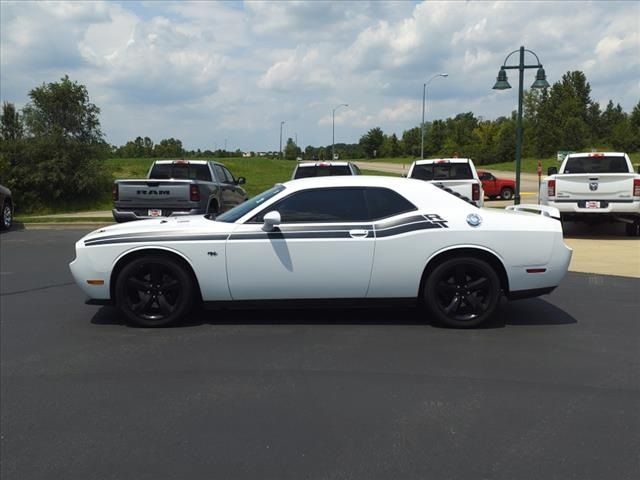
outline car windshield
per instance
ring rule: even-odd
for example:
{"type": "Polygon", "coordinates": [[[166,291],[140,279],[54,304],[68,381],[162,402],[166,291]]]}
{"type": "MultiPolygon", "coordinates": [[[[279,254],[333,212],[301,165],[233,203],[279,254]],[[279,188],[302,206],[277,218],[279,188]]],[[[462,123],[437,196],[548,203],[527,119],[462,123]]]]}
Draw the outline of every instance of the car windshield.
{"type": "Polygon", "coordinates": [[[630,173],[627,166],[626,159],[622,156],[594,156],[592,157],[570,157],[567,161],[564,171],[564,173],[630,173]]]}
{"type": "Polygon", "coordinates": [[[246,214],[266,201],[279,193],[285,189],[284,185],[276,185],[270,189],[261,193],[258,195],[242,203],[228,211],[216,217],[214,220],[217,221],[229,223],[233,223],[246,214]]]}
{"type": "Polygon", "coordinates": [[[314,165],[312,166],[299,166],[294,177],[295,179],[302,178],[313,177],[346,175],[351,175],[352,173],[348,165],[342,165],[338,166],[334,165],[314,165]]]}

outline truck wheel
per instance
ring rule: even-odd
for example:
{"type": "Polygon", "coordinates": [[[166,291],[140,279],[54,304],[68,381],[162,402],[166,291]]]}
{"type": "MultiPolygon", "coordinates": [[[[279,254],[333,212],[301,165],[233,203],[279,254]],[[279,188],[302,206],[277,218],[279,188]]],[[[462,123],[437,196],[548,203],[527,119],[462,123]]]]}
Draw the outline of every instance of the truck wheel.
{"type": "Polygon", "coordinates": [[[167,256],[159,255],[146,255],[133,260],[124,267],[117,277],[115,289],[115,298],[117,307],[122,311],[130,322],[136,325],[146,327],[157,327],[169,325],[184,317],[193,306],[195,290],[190,275],[179,262],[167,256]]]}
{"type": "Polygon", "coordinates": [[[502,199],[507,200],[509,200],[513,198],[513,194],[514,194],[513,190],[510,188],[506,187],[502,189],[501,194],[502,199]]]}
{"type": "Polygon", "coordinates": [[[632,237],[636,236],[640,236],[640,221],[635,221],[632,223],[626,223],[625,225],[625,229],[626,235],[632,237]]]}

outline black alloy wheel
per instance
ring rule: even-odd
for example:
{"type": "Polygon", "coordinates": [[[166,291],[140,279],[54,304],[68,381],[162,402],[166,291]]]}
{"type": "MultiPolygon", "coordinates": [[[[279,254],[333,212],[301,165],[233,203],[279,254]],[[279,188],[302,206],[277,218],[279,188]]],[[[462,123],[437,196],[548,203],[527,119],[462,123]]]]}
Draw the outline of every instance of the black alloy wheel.
{"type": "Polygon", "coordinates": [[[191,308],[194,302],[194,290],[193,283],[189,274],[179,262],[167,256],[157,255],[151,255],[137,258],[126,265],[119,274],[116,283],[116,304],[126,316],[129,321],[138,326],[151,327],[165,326],[173,323],[185,316],[191,308]]]}
{"type": "Polygon", "coordinates": [[[441,323],[451,327],[466,328],[478,326],[491,317],[497,308],[501,290],[499,278],[493,268],[485,261],[471,257],[461,257],[447,260],[437,266],[429,275],[424,286],[423,297],[429,309],[441,323]]]}
{"type": "Polygon", "coordinates": [[[2,210],[2,217],[0,225],[1,229],[7,229],[11,228],[13,221],[13,210],[10,201],[5,200],[2,210]]]}
{"type": "Polygon", "coordinates": [[[514,192],[511,188],[506,187],[502,189],[501,194],[502,199],[507,200],[509,200],[513,198],[514,192]]]}

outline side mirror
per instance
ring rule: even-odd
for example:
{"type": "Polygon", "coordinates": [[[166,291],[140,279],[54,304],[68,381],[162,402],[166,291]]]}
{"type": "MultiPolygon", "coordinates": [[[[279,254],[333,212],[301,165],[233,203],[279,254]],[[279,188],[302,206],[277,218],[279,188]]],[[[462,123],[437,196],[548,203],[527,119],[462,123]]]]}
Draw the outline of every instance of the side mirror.
{"type": "Polygon", "coordinates": [[[558,173],[558,168],[554,166],[550,167],[549,167],[547,171],[547,175],[554,175],[558,173]]]}
{"type": "Polygon", "coordinates": [[[269,212],[264,215],[264,223],[262,227],[262,231],[270,232],[274,230],[281,222],[281,216],[279,212],[274,210],[269,212]]]}
{"type": "Polygon", "coordinates": [[[238,177],[240,178],[236,179],[236,185],[244,185],[246,182],[246,178],[244,177],[238,177]]]}

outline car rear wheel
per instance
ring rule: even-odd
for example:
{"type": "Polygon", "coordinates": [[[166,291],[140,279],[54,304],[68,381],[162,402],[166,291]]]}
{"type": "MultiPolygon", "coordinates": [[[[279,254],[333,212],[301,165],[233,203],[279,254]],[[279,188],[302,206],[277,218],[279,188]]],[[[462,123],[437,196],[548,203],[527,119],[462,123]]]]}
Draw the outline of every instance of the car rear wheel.
{"type": "Polygon", "coordinates": [[[117,277],[115,292],[116,305],[125,315],[130,322],[138,326],[151,327],[157,327],[170,325],[185,316],[190,310],[194,302],[194,287],[191,277],[183,265],[175,259],[160,255],[150,255],[134,259],[123,268],[117,277]]]}
{"type": "Polygon", "coordinates": [[[506,200],[510,200],[513,198],[514,192],[511,188],[503,188],[501,191],[501,195],[502,199],[506,200]]]}
{"type": "Polygon", "coordinates": [[[450,327],[467,328],[478,326],[490,318],[497,308],[501,289],[498,276],[492,267],[484,261],[473,257],[461,257],[447,260],[437,266],[430,272],[423,289],[423,297],[428,308],[438,321],[450,327]]]}
{"type": "Polygon", "coordinates": [[[5,200],[2,210],[2,217],[0,225],[1,229],[7,229],[11,228],[13,221],[13,212],[12,205],[9,200],[5,200]]]}

